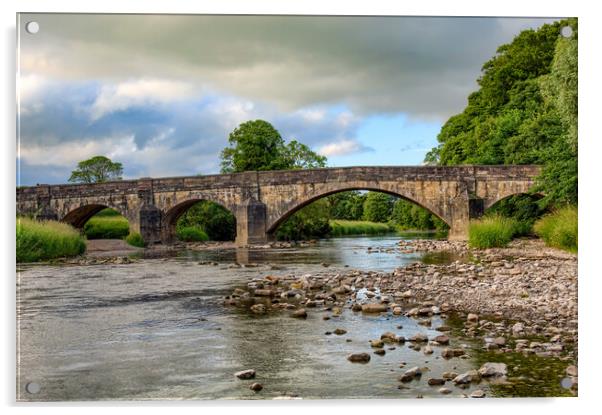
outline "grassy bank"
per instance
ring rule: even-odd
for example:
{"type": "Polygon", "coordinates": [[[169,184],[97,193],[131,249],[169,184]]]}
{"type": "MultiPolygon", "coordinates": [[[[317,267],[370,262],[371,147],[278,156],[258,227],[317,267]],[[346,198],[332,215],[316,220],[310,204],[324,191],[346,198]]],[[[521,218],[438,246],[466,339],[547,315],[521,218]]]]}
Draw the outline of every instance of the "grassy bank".
{"type": "Polygon", "coordinates": [[[368,235],[381,234],[395,231],[395,229],[386,223],[381,223],[366,221],[331,220],[330,225],[331,229],[330,234],[332,236],[359,235],[368,235]]]}
{"type": "Polygon", "coordinates": [[[491,215],[475,221],[471,221],[469,228],[469,245],[474,248],[483,249],[495,247],[505,247],[515,237],[530,233],[530,224],[518,221],[512,218],[505,217],[500,215],[491,215]]]}
{"type": "Polygon", "coordinates": [[[543,217],[535,223],[534,228],[536,234],[543,239],[546,245],[566,250],[572,252],[577,252],[578,246],[578,212],[576,207],[572,207],[563,208],[543,217]]]}
{"type": "Polygon", "coordinates": [[[85,238],[74,228],[66,224],[54,221],[37,221],[26,218],[17,218],[16,233],[16,258],[17,262],[31,262],[47,260],[55,258],[74,256],[84,253],[86,248],[85,238]]]}
{"type": "Polygon", "coordinates": [[[129,223],[125,217],[118,215],[97,215],[88,220],[84,226],[83,232],[88,239],[122,239],[128,236],[129,232],[129,223]]]}

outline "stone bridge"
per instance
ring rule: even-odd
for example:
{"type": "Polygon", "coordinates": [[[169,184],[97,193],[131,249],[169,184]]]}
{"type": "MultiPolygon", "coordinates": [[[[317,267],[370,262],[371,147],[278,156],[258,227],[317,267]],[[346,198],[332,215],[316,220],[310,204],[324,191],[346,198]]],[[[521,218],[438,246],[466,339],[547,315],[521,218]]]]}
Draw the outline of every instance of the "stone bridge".
{"type": "Polygon", "coordinates": [[[318,199],[341,191],[356,190],[379,191],[406,199],[425,208],[439,217],[450,226],[449,238],[454,239],[467,239],[469,219],[479,217],[483,211],[498,201],[512,195],[528,192],[541,169],[537,166],[468,166],[404,166],[328,168],[305,170],[254,172],[200,176],[129,180],[92,184],[39,185],[17,189],[17,214],[35,216],[39,218],[60,220],[81,229],[88,219],[106,207],[114,209],[128,219],[132,231],[139,231],[147,244],[168,243],[174,240],[176,220],[197,201],[206,200],[218,203],[231,211],[236,216],[237,230],[236,244],[240,246],[265,243],[271,239],[279,225],[300,208],[318,199]]]}

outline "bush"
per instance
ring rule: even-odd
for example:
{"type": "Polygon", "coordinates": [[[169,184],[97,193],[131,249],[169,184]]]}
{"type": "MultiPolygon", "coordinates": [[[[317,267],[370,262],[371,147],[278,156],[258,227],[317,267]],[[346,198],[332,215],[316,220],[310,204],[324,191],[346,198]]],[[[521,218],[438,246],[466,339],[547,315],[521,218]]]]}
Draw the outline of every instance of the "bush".
{"type": "Polygon", "coordinates": [[[88,239],[122,239],[129,234],[129,223],[125,217],[118,215],[113,215],[103,214],[104,210],[87,221],[84,226],[83,231],[85,235],[88,239]]]}
{"type": "Polygon", "coordinates": [[[368,235],[388,233],[395,229],[388,225],[389,224],[365,221],[331,220],[330,225],[331,229],[330,234],[333,236],[356,235],[368,235]]]}
{"type": "Polygon", "coordinates": [[[140,233],[134,232],[133,233],[129,233],[125,239],[126,242],[131,245],[137,247],[144,247],[145,245],[144,241],[140,233]]]}
{"type": "Polygon", "coordinates": [[[484,249],[494,247],[505,247],[514,237],[528,232],[529,225],[511,218],[504,217],[500,215],[491,215],[475,221],[471,221],[469,228],[469,245],[474,248],[484,249]]]}
{"type": "Polygon", "coordinates": [[[176,233],[179,240],[187,242],[199,242],[208,241],[209,239],[208,235],[201,229],[197,227],[190,226],[186,227],[182,227],[178,228],[176,233]]]}
{"type": "Polygon", "coordinates": [[[85,238],[74,228],[67,224],[54,221],[37,221],[27,218],[17,218],[16,233],[16,258],[17,262],[30,262],[53,259],[54,258],[74,256],[84,253],[86,248],[85,238]]]}
{"type": "Polygon", "coordinates": [[[545,216],[536,222],[534,226],[535,233],[543,239],[546,245],[563,249],[573,252],[577,252],[578,248],[578,213],[576,207],[570,206],[558,210],[550,214],[545,216]]]}

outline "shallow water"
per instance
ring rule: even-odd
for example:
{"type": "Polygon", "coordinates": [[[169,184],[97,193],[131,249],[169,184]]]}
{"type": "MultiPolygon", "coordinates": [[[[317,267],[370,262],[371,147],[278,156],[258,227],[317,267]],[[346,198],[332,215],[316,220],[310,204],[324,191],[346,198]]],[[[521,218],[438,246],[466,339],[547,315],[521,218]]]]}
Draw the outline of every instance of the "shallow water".
{"type": "MultiPolygon", "coordinates": [[[[308,398],[358,398],[452,397],[479,388],[494,394],[484,382],[465,391],[446,384],[455,392],[444,396],[437,392],[439,386],[428,386],[426,380],[447,371],[463,372],[479,365],[474,359],[441,359],[438,347],[430,357],[401,344],[381,357],[373,354],[368,342],[387,331],[408,337],[420,332],[433,336],[439,333],[403,316],[371,316],[345,310],[341,316],[325,321],[322,317],[333,313],[319,309],[310,309],[307,320],[294,319],[284,312],[255,317],[245,310],[222,306],[223,297],[253,278],[274,274],[330,273],[351,268],[387,271],[421,259],[420,254],[399,254],[390,250],[398,240],[398,236],[326,239],[311,247],[275,250],[182,252],[177,257],[149,259],[126,265],[66,266],[31,266],[19,272],[18,285],[19,370],[17,386],[18,400],[187,399],[270,398],[284,396],[308,398]],[[412,366],[428,367],[430,371],[400,390],[399,375],[412,366]],[[368,364],[352,364],[345,358],[351,352],[369,352],[372,357],[368,364]],[[251,368],[257,371],[256,380],[240,380],[234,377],[235,372],[251,368]],[[39,384],[42,390],[32,395],[24,390],[29,381],[39,384]],[[257,394],[247,387],[253,382],[263,383],[264,389],[257,394]],[[344,328],[348,333],[342,336],[324,334],[337,328],[344,328]],[[199,261],[218,261],[219,265],[199,265],[199,261]],[[235,262],[257,266],[232,268],[235,262]]],[[[452,336],[452,346],[467,344],[466,340],[452,336]]],[[[432,328],[443,323],[434,318],[432,328]]]]}

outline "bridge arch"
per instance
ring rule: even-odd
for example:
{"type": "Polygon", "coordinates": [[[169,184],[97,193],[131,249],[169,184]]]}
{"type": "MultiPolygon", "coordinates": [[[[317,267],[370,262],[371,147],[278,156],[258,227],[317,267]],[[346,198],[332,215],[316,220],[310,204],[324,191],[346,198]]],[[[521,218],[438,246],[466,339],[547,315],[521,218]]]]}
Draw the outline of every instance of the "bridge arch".
{"type": "MultiPolygon", "coordinates": [[[[204,201],[214,203],[227,211],[233,216],[236,221],[236,212],[230,207],[218,201],[202,197],[196,197],[182,201],[168,209],[163,215],[163,238],[167,241],[174,241],[176,238],[176,226],[179,218],[183,216],[186,212],[196,204],[204,201]]],[[[234,236],[236,236],[236,222],[234,224],[235,233],[234,236]]]]}
{"type": "Polygon", "coordinates": [[[285,205],[284,213],[271,220],[266,228],[266,232],[269,236],[273,236],[280,225],[283,223],[295,213],[304,207],[316,201],[334,194],[350,191],[368,191],[382,193],[386,194],[408,201],[421,207],[433,214],[451,227],[451,220],[445,216],[445,214],[425,200],[420,200],[422,198],[410,196],[404,192],[370,186],[344,186],[324,191],[320,191],[300,200],[293,200],[285,205]]]}
{"type": "Polygon", "coordinates": [[[132,223],[132,218],[128,217],[127,212],[122,211],[120,207],[108,204],[94,203],[87,204],[83,204],[67,211],[60,219],[61,222],[67,223],[79,229],[82,229],[88,220],[104,209],[109,208],[114,210],[127,219],[130,224],[132,223]]]}

